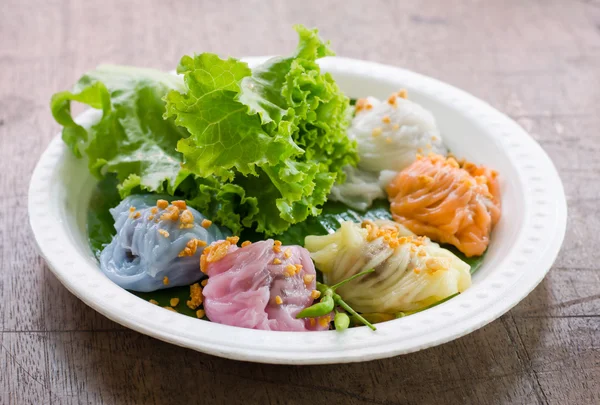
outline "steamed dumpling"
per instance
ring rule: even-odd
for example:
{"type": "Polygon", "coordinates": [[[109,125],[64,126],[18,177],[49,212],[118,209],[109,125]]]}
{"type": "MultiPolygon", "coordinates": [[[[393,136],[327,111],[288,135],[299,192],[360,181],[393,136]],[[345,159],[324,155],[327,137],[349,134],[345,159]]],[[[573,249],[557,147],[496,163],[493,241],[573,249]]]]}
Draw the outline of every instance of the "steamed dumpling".
{"type": "Polygon", "coordinates": [[[305,246],[309,251],[318,269],[323,272],[327,283],[334,284],[362,271],[374,268],[374,272],[359,278],[339,288],[338,293],[356,310],[360,312],[392,313],[418,310],[466,289],[471,285],[470,266],[462,261],[452,253],[425,237],[417,237],[401,225],[392,221],[380,220],[375,222],[365,221],[361,224],[344,222],[339,230],[333,234],[322,236],[308,236],[305,241],[305,246]]]}
{"type": "Polygon", "coordinates": [[[110,210],[115,222],[116,235],[100,254],[101,269],[108,278],[123,288],[141,292],[148,292],[170,287],[188,285],[203,277],[199,264],[200,256],[205,246],[217,240],[224,239],[231,232],[210,223],[203,215],[194,209],[186,206],[184,201],[176,201],[170,206],[166,200],[160,200],[160,196],[152,195],[133,195],[126,198],[116,207],[110,210]]]}
{"type": "Polygon", "coordinates": [[[357,102],[356,114],[348,131],[349,138],[356,140],[360,159],[358,167],[363,170],[378,173],[384,170],[400,171],[412,163],[418,153],[426,153],[430,152],[446,154],[447,150],[443,143],[433,115],[420,105],[405,98],[405,93],[394,94],[386,101],[381,101],[372,97],[357,102]]]}
{"type": "Polygon", "coordinates": [[[350,207],[363,211],[367,209],[372,204],[374,200],[381,198],[385,198],[386,196],[377,174],[361,170],[351,166],[347,166],[343,168],[346,175],[346,181],[342,184],[335,183],[330,192],[329,199],[342,202],[350,207]]]}
{"type": "Polygon", "coordinates": [[[255,329],[282,331],[297,331],[328,330],[330,317],[319,319],[295,319],[296,315],[305,308],[312,305],[316,286],[316,274],[314,266],[307,250],[298,246],[281,246],[281,242],[275,242],[271,239],[250,244],[239,248],[236,237],[214,243],[204,251],[201,261],[202,270],[210,277],[203,291],[206,316],[213,322],[234,326],[255,329]]]}
{"type": "Polygon", "coordinates": [[[477,256],[483,254],[489,243],[490,232],[500,217],[500,195],[496,172],[485,167],[466,162],[459,163],[453,157],[447,158],[439,155],[432,154],[420,158],[401,172],[397,176],[387,187],[391,211],[395,220],[418,234],[427,236],[439,242],[452,244],[467,256],[477,256]]]}
{"type": "Polygon", "coordinates": [[[345,168],[346,180],[344,184],[335,184],[329,198],[335,201],[340,201],[353,208],[363,210],[370,206],[374,200],[384,195],[384,189],[397,173],[409,165],[416,159],[416,155],[430,152],[446,154],[447,150],[443,143],[433,115],[418,104],[406,99],[406,92],[400,92],[391,95],[385,102],[372,97],[358,100],[356,106],[356,113],[348,132],[348,137],[357,142],[359,161],[357,168],[349,167],[345,168]]]}

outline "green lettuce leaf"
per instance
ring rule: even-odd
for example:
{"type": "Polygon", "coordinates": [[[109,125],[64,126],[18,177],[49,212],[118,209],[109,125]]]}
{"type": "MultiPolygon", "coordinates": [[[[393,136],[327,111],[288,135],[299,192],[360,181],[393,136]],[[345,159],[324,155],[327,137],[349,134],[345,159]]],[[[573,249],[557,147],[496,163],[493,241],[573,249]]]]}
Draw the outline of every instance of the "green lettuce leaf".
{"type": "Polygon", "coordinates": [[[178,141],[190,136],[186,129],[175,124],[173,119],[162,119],[166,104],[163,98],[172,89],[185,90],[182,78],[171,74],[145,69],[103,65],[83,76],[72,90],[55,94],[52,99],[51,106],[54,117],[63,127],[63,139],[77,157],[87,156],[90,171],[101,180],[99,189],[108,197],[95,196],[90,203],[90,212],[95,214],[88,217],[88,224],[94,231],[90,237],[94,250],[100,249],[107,235],[112,236],[112,219],[107,209],[119,203],[112,197],[118,189],[121,199],[133,193],[146,192],[165,193],[189,200],[190,205],[211,216],[217,221],[237,233],[241,230],[241,215],[254,215],[257,210],[255,201],[244,196],[244,190],[232,184],[224,185],[213,176],[202,178],[181,167],[183,163],[183,155],[176,150],[178,141]],[[71,104],[74,100],[100,110],[99,122],[88,128],[77,125],[71,114],[71,104]],[[101,214],[95,207],[100,204],[103,210],[101,214]],[[105,188],[105,184],[112,184],[114,189],[105,188]],[[113,204],[107,206],[106,200],[113,204]]]}
{"type": "Polygon", "coordinates": [[[346,129],[349,123],[349,102],[329,74],[323,74],[315,60],[333,53],[319,37],[317,31],[298,26],[299,44],[295,53],[288,57],[273,58],[251,70],[245,63],[234,59],[223,60],[212,54],[203,54],[183,57],[177,70],[184,75],[186,91],[172,90],[167,96],[166,118],[174,117],[177,124],[185,127],[192,135],[179,141],[177,147],[184,157],[184,167],[199,177],[217,176],[225,183],[239,186],[245,193],[237,192],[236,199],[252,206],[236,210],[242,226],[272,235],[285,231],[291,224],[303,221],[310,216],[318,215],[335,180],[343,176],[342,167],[347,164],[357,164],[356,145],[346,137],[346,129]]]}
{"type": "MultiPolygon", "coordinates": [[[[230,229],[235,234],[239,234],[242,229],[242,222],[244,218],[250,218],[256,215],[259,210],[259,204],[256,198],[247,194],[245,189],[237,184],[227,183],[222,183],[214,176],[206,179],[195,177],[189,191],[184,191],[183,193],[188,204],[204,214],[215,222],[230,229]]],[[[183,190],[184,186],[179,188],[183,190]]]]}
{"type": "Polygon", "coordinates": [[[291,114],[290,107],[295,102],[290,98],[291,94],[290,90],[282,91],[283,88],[288,86],[287,79],[293,63],[302,60],[306,62],[313,61],[326,56],[334,55],[330,48],[328,43],[324,43],[319,37],[317,30],[310,30],[298,24],[295,28],[299,35],[299,44],[295,53],[289,57],[275,57],[254,68],[251,75],[245,76],[241,82],[241,90],[236,99],[249,107],[252,112],[258,113],[263,124],[267,124],[273,121],[278,122],[291,114]]]}
{"type": "Polygon", "coordinates": [[[114,174],[110,174],[100,181],[92,193],[87,213],[87,221],[86,225],[89,243],[93,253],[99,259],[101,252],[110,241],[115,233],[114,220],[109,210],[119,204],[121,200],[117,188],[118,181],[114,174]]]}
{"type": "Polygon", "coordinates": [[[225,179],[232,180],[235,174],[234,169],[242,174],[256,174],[255,167],[279,162],[302,152],[293,142],[289,133],[282,132],[271,136],[262,128],[259,116],[248,115],[248,107],[234,99],[240,88],[238,82],[252,73],[246,63],[234,59],[222,60],[217,55],[206,53],[193,57],[183,56],[177,72],[183,74],[187,92],[172,91],[166,96],[167,105],[165,118],[175,117],[175,123],[188,129],[191,134],[189,138],[180,140],[176,148],[185,156],[184,167],[204,178],[214,174],[225,179]]]}
{"type": "Polygon", "coordinates": [[[174,121],[161,118],[165,108],[164,96],[171,89],[184,89],[182,80],[177,76],[148,69],[103,65],[85,75],[78,81],[73,90],[57,93],[51,99],[51,109],[56,121],[63,126],[62,137],[75,155],[87,157],[90,171],[100,179],[107,173],[115,173],[121,185],[120,190],[123,197],[137,187],[147,191],[172,193],[189,173],[181,171],[182,154],[176,150],[177,141],[189,135],[186,129],[176,125],[174,121]],[[73,100],[101,110],[101,117],[97,123],[88,128],[77,125],[71,114],[71,104],[73,100]]]}
{"type": "Polygon", "coordinates": [[[177,76],[152,70],[103,65],[82,77],[72,90],[55,94],[50,105],[54,116],[63,127],[63,139],[76,156],[88,158],[90,172],[99,178],[114,174],[121,199],[132,193],[146,192],[165,193],[186,199],[190,205],[236,233],[247,227],[268,235],[280,234],[293,224],[319,214],[334,181],[343,181],[342,166],[357,163],[356,145],[345,136],[351,113],[349,102],[329,74],[321,72],[317,59],[334,54],[319,37],[317,31],[298,26],[299,44],[292,56],[274,58],[251,70],[246,63],[235,59],[222,59],[210,53],[183,57],[179,63],[177,76]],[[79,102],[98,110],[99,120],[88,128],[75,123],[71,113],[71,102],[79,102]]]}

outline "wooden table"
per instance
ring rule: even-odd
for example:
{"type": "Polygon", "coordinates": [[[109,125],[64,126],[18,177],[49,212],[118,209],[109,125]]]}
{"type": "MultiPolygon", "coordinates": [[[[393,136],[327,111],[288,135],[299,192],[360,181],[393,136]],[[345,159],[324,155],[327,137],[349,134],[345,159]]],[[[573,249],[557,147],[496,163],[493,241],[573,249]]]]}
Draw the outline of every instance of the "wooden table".
{"type": "Polygon", "coordinates": [[[600,268],[597,263],[600,247],[600,113],[600,0],[419,1],[384,2],[303,0],[298,2],[256,1],[131,1],[3,0],[0,11],[0,187],[4,195],[0,218],[0,404],[175,404],[212,403],[483,404],[507,403],[600,404],[600,268]],[[221,359],[173,346],[121,327],[88,308],[57,281],[36,251],[27,220],[27,183],[38,157],[59,128],[50,115],[49,100],[53,92],[69,88],[82,73],[103,62],[172,69],[184,53],[210,51],[237,56],[288,53],[297,41],[290,25],[297,22],[319,27],[340,55],[398,65],[439,78],[471,92],[513,117],[540,142],[557,166],[565,186],[569,207],[569,225],[563,249],[548,276],[526,300],[500,319],[463,338],[429,350],[385,360],[338,366],[293,367],[252,364],[221,359]]]}

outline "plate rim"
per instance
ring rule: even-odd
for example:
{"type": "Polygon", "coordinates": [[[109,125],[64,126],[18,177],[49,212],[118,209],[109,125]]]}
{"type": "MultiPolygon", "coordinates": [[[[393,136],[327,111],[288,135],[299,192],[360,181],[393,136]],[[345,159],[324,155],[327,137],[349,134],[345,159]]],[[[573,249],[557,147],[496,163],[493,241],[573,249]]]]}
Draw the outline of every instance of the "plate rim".
{"type": "MultiPolygon", "coordinates": [[[[433,94],[442,101],[455,100],[466,111],[467,106],[474,119],[486,119],[506,135],[508,144],[518,137],[517,145],[527,149],[527,153],[535,157],[539,166],[529,178],[546,185],[545,192],[553,197],[548,202],[556,217],[551,232],[542,229],[534,232],[543,246],[545,255],[521,260],[513,265],[507,278],[513,278],[513,288],[500,299],[490,302],[490,294],[497,290],[489,287],[487,292],[469,293],[469,301],[458,302],[461,296],[455,298],[457,306],[478,301],[477,316],[452,323],[445,330],[434,330],[431,320],[436,315],[443,318],[450,309],[443,305],[412,316],[426,333],[417,335],[406,332],[406,340],[398,340],[404,330],[396,320],[382,325],[375,334],[365,327],[352,329],[341,334],[334,331],[316,333],[258,331],[207,322],[166,311],[137,297],[115,285],[101,274],[83,279],[73,277],[75,266],[87,264],[80,258],[67,259],[70,253],[79,254],[63,236],[61,219],[50,218],[38,202],[51,198],[51,189],[47,184],[55,167],[69,152],[58,134],[41,156],[31,177],[28,199],[29,221],[39,250],[51,270],[63,285],[86,304],[110,319],[134,330],[170,343],[230,359],[276,364],[325,364],[367,361],[414,352],[459,338],[495,320],[519,303],[542,281],[557,257],[565,235],[567,219],[567,205],[562,182],[552,161],[538,143],[513,120],[487,103],[458,88],[433,78],[405,69],[361,60],[339,57],[327,57],[320,64],[324,69],[388,79],[392,75],[415,82],[420,91],[433,94]],[[234,345],[217,340],[208,341],[200,338],[212,333],[224,336],[233,332],[243,338],[261,342],[257,345],[246,344],[234,345]],[[284,343],[297,344],[299,336],[305,336],[310,350],[284,350],[276,344],[284,343]],[[185,325],[190,326],[189,320],[196,323],[192,328],[202,333],[196,335],[175,332],[185,325]],[[536,258],[535,272],[531,269],[526,273],[518,273],[518,267],[525,267],[536,258]],[[352,341],[345,350],[330,346],[343,340],[342,346],[352,341]],[[94,292],[89,294],[89,285],[95,285],[94,292]],[[320,343],[326,345],[315,350],[314,345],[320,343]],[[110,302],[102,300],[111,295],[110,302]],[[95,292],[105,289],[107,293],[95,292]]],[[[243,58],[251,64],[264,60],[268,57],[243,58]]],[[[536,224],[525,222],[520,235],[536,224]]],[[[88,110],[77,117],[85,117],[92,110],[88,110]]]]}

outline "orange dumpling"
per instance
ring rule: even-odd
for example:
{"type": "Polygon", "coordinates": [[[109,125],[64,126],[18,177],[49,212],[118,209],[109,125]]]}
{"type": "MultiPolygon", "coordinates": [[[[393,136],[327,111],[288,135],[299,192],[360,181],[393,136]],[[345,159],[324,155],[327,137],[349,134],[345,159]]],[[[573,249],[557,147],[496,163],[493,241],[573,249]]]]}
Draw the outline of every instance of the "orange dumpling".
{"type": "Polygon", "coordinates": [[[475,256],[483,254],[488,245],[490,232],[500,217],[500,197],[496,171],[467,162],[458,162],[452,157],[446,158],[440,155],[432,154],[426,157],[419,156],[416,161],[399,173],[386,188],[391,205],[391,211],[395,220],[405,226],[418,235],[425,235],[438,242],[452,244],[467,256],[475,256]]]}

